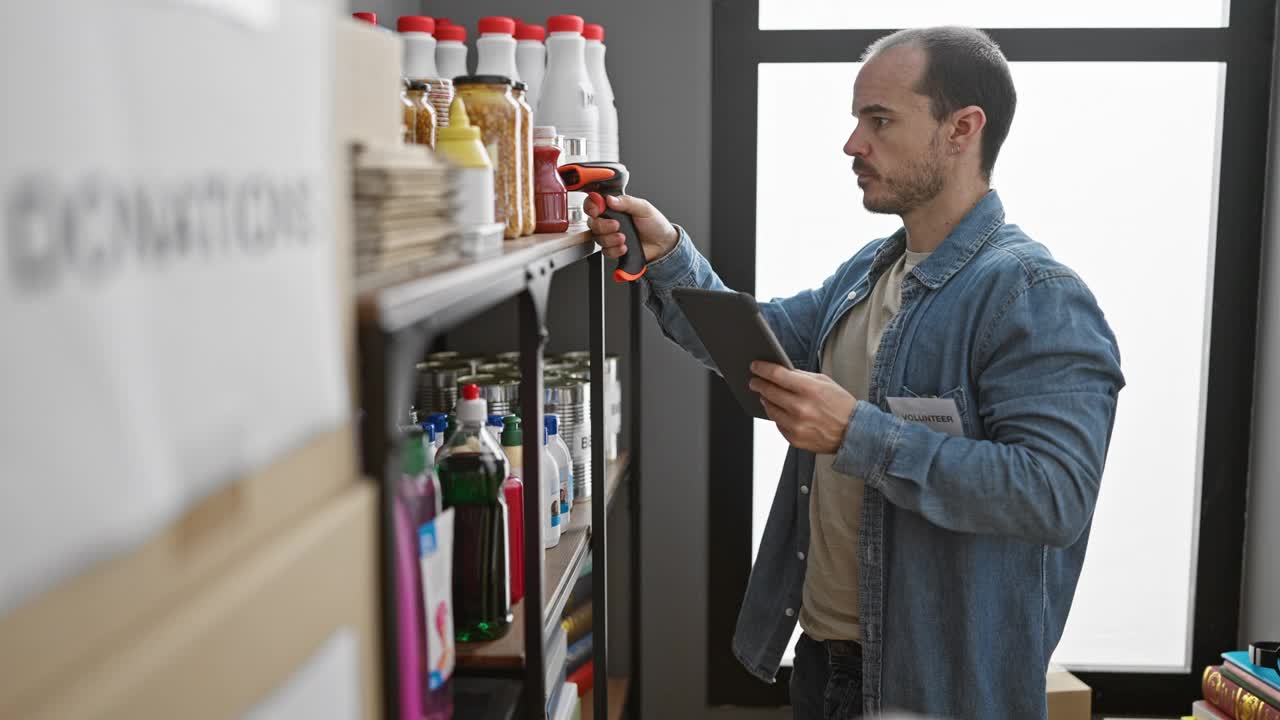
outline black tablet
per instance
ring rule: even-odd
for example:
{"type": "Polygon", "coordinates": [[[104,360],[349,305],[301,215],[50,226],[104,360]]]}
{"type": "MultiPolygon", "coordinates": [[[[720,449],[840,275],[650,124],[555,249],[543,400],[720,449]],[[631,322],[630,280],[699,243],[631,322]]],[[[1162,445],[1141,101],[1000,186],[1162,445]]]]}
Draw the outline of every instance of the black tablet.
{"type": "Polygon", "coordinates": [[[694,328],[726,382],[744,410],[756,417],[767,419],[760,397],[747,386],[753,375],[750,368],[753,361],[768,361],[794,370],[792,364],[765,320],[754,297],[741,292],[678,288],[672,291],[673,297],[694,328]]]}

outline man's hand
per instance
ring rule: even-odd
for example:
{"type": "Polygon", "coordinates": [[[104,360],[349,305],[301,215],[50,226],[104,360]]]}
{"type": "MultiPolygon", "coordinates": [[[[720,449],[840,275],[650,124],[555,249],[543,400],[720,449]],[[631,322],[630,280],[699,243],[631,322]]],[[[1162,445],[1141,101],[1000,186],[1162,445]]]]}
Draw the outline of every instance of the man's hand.
{"type": "Polygon", "coordinates": [[[760,394],[767,414],[792,446],[819,454],[835,454],[842,442],[857,400],[833,380],[825,375],[787,369],[777,364],[756,361],[751,368],[755,377],[748,383],[751,389],[760,394]]]}
{"type": "MultiPolygon", "coordinates": [[[[647,201],[639,198],[624,195],[620,196],[601,196],[611,210],[628,213],[632,216],[647,263],[665,256],[675,248],[679,238],[679,233],[660,211],[647,201]]],[[[584,203],[584,211],[591,219],[587,222],[594,240],[602,249],[603,254],[609,258],[620,258],[628,249],[617,221],[599,217],[605,209],[598,207],[588,198],[584,203]]]]}

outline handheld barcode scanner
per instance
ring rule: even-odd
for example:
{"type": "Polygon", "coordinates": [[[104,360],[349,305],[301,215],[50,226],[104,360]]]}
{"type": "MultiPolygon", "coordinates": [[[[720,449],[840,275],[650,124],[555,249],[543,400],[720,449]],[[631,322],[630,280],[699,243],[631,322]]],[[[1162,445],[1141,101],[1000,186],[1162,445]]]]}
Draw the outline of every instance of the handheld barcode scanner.
{"type": "Polygon", "coordinates": [[[626,239],[627,251],[619,260],[619,264],[614,273],[614,279],[619,282],[632,282],[643,276],[647,268],[645,258],[631,214],[612,210],[605,204],[602,195],[622,196],[630,174],[623,164],[610,162],[586,162],[563,165],[557,169],[568,191],[589,193],[593,203],[601,209],[601,217],[616,220],[620,226],[620,231],[626,239]]]}

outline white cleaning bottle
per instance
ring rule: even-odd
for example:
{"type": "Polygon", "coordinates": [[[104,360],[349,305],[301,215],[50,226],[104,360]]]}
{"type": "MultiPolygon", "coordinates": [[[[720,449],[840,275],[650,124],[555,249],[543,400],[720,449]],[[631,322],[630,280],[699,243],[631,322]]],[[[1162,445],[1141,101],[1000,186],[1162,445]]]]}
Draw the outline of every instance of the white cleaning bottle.
{"type": "Polygon", "coordinates": [[[516,29],[516,22],[510,17],[493,16],[480,19],[478,23],[479,37],[476,42],[477,56],[476,75],[503,75],[513,82],[521,80],[516,63],[516,51],[517,43],[513,36],[516,29]]]}
{"type": "Polygon", "coordinates": [[[548,436],[548,444],[559,468],[559,496],[562,526],[567,527],[571,521],[571,510],[574,503],[573,489],[574,485],[572,457],[568,447],[558,431],[559,419],[558,414],[546,414],[544,418],[545,426],[548,436]]]}
{"type": "Polygon", "coordinates": [[[543,497],[543,507],[542,516],[546,521],[544,528],[544,548],[553,548],[559,543],[563,528],[561,523],[560,500],[559,466],[552,454],[548,442],[548,435],[544,428],[543,439],[543,453],[540,459],[540,487],[543,497]]]}
{"type": "Polygon", "coordinates": [[[435,58],[437,42],[433,35],[435,31],[435,22],[433,18],[425,16],[400,16],[397,21],[397,30],[403,42],[403,58],[402,73],[405,77],[415,80],[433,80],[439,77],[435,58]]]}
{"type": "Polygon", "coordinates": [[[515,37],[517,41],[516,63],[520,78],[527,86],[526,99],[532,108],[536,109],[546,69],[546,48],[544,43],[546,34],[543,26],[517,22],[515,37]]]}
{"type": "Polygon", "coordinates": [[[444,20],[437,20],[435,35],[437,41],[436,54],[436,64],[440,75],[446,79],[451,79],[469,74],[467,68],[466,28],[444,20]]]}
{"type": "Polygon", "coordinates": [[[454,95],[451,79],[442,77],[436,65],[437,41],[434,36],[436,23],[433,18],[425,16],[401,16],[397,22],[397,29],[403,42],[403,75],[413,81],[427,82],[430,88],[427,98],[435,110],[437,130],[448,126],[449,112],[454,95]]]}
{"type": "Polygon", "coordinates": [[[615,97],[606,71],[605,60],[606,48],[603,43],[605,31],[601,24],[585,24],[583,32],[585,43],[585,61],[594,92],[594,100],[599,116],[597,146],[591,153],[593,160],[619,162],[618,115],[615,105],[615,97]]]}
{"type": "Polygon", "coordinates": [[[546,42],[547,52],[547,68],[535,113],[535,126],[555,126],[559,134],[567,138],[578,137],[586,141],[585,156],[594,160],[597,145],[598,111],[593,102],[593,91],[585,62],[585,42],[582,36],[583,19],[574,15],[559,15],[548,18],[547,28],[550,33],[546,42]]]}

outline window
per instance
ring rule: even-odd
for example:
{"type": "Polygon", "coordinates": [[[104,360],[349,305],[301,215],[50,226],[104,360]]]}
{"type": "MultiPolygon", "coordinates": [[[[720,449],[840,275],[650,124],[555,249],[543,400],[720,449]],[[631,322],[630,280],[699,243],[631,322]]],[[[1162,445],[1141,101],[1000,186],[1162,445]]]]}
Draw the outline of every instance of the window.
{"type": "Polygon", "coordinates": [[[956,24],[990,28],[1180,27],[1226,27],[1228,4],[1226,0],[1122,0],[1078,0],[1068,3],[1027,2],[1023,0],[981,0],[975,3],[958,3],[945,0],[904,0],[892,3],[863,3],[844,0],[760,0],[759,25],[760,30],[885,28],[956,24]]]}
{"type": "MultiPolygon", "coordinates": [[[[1185,672],[1189,669],[1189,615],[1196,540],[1205,357],[1212,251],[1222,65],[1215,63],[1013,63],[1012,69],[1020,97],[1013,127],[995,168],[994,183],[1013,222],[1079,273],[1093,290],[1119,339],[1126,378],[1086,561],[1068,625],[1053,660],[1076,669],[1130,669],[1185,672]]],[[[860,65],[852,63],[759,65],[756,226],[756,294],[761,298],[784,297],[820,284],[830,272],[868,241],[891,234],[902,224],[897,216],[814,212],[808,208],[855,207],[861,198],[842,147],[854,124],[849,112],[853,79],[860,65]],[[769,97],[768,88],[783,88],[805,99],[806,132],[794,133],[795,114],[769,97]],[[796,183],[787,169],[802,162],[808,182],[796,183]],[[797,244],[804,246],[804,262],[795,261],[797,244]]],[[[770,422],[756,422],[752,541],[753,558],[787,446],[770,422]]]]}

